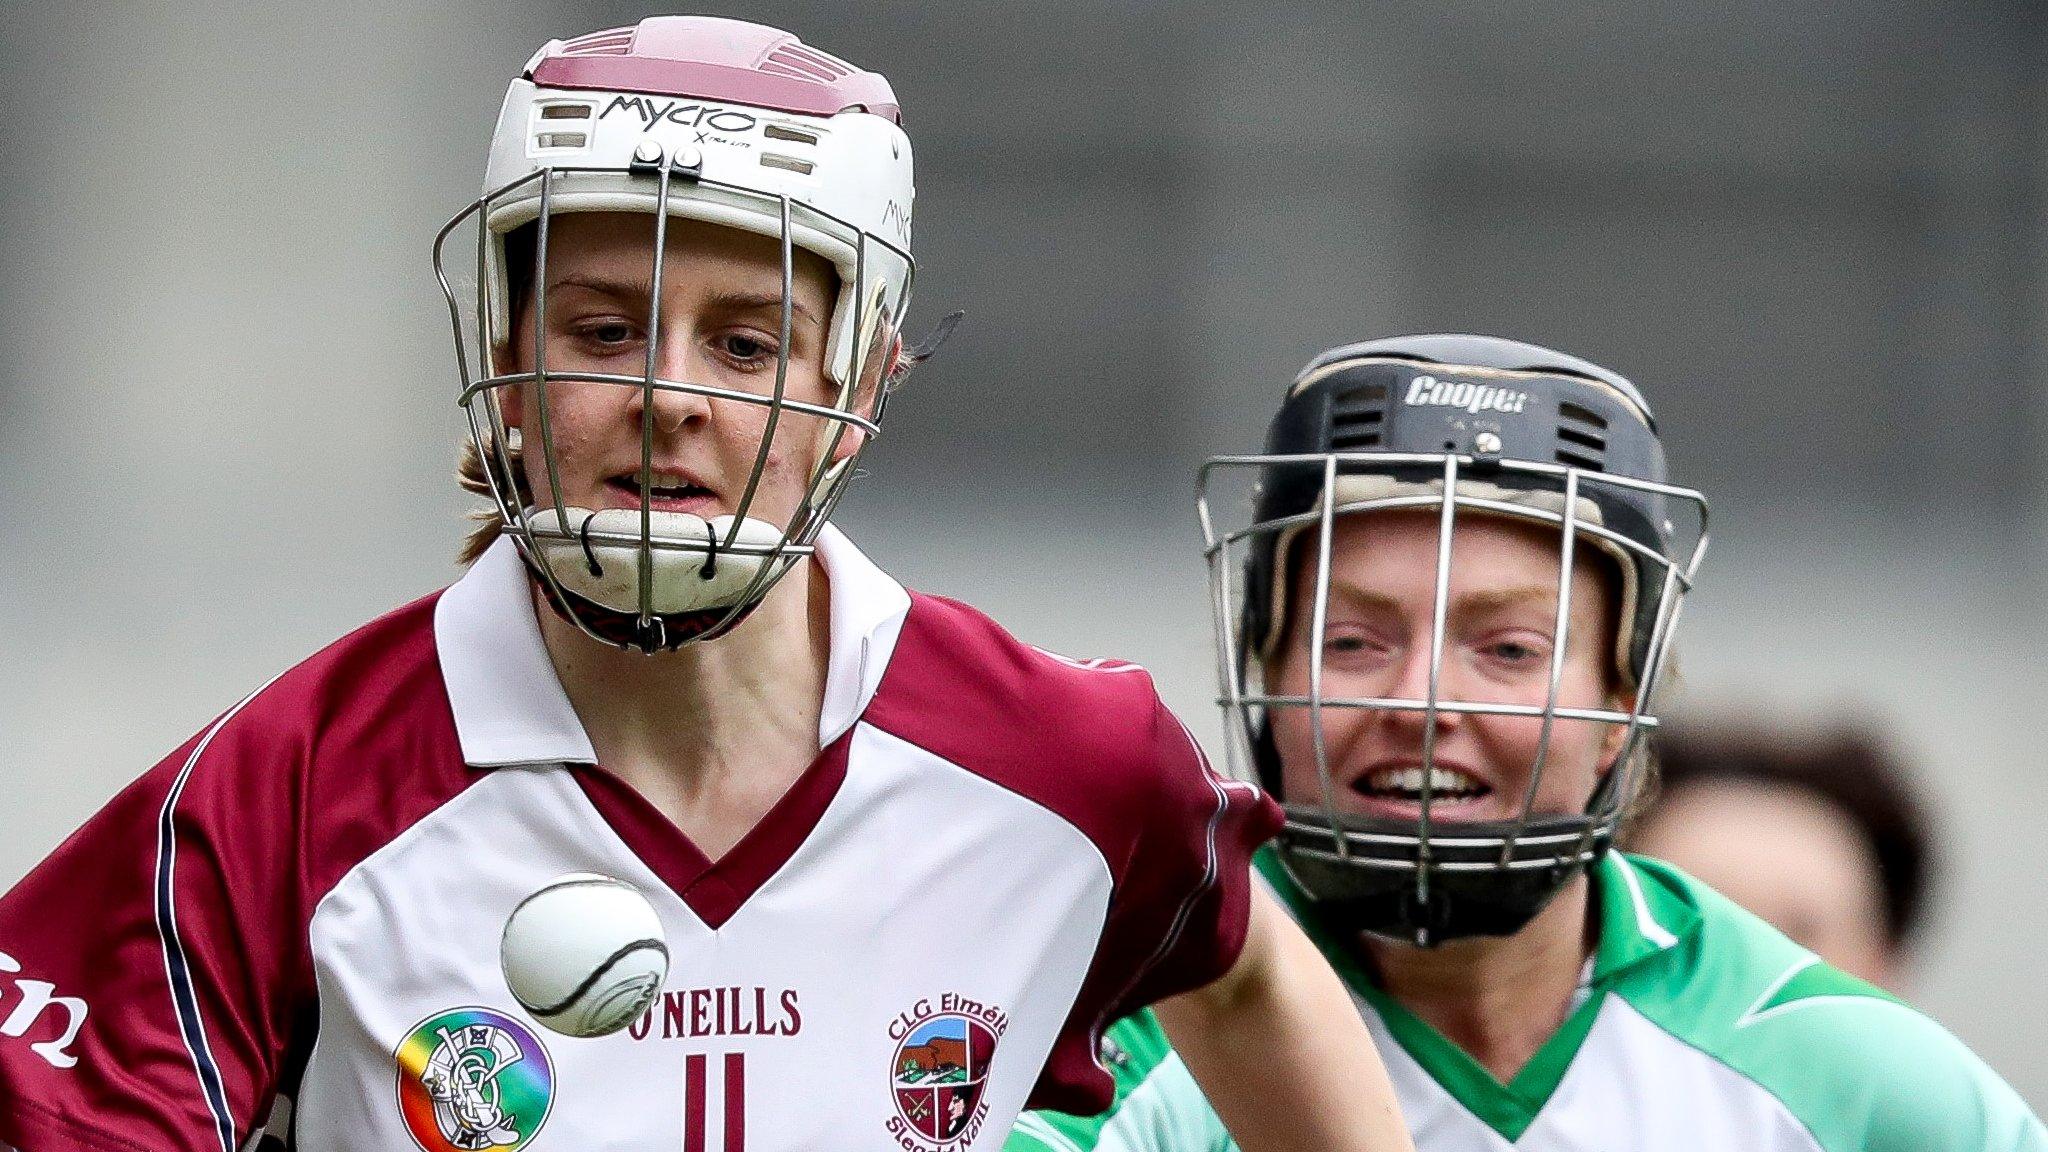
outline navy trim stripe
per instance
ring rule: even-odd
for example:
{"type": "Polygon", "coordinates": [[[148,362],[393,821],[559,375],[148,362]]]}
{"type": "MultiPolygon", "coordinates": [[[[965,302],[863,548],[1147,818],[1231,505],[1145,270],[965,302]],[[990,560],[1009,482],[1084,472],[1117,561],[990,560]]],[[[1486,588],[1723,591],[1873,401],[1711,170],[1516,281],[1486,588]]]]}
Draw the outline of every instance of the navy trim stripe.
{"type": "Polygon", "coordinates": [[[159,817],[155,888],[155,917],[164,952],[166,971],[182,1039],[193,1061],[199,1084],[215,1123],[222,1152],[236,1152],[234,1139],[235,1127],[220,1070],[211,1053],[190,972],[190,966],[178,928],[175,895],[176,838],[174,820],[176,806],[201,756],[221,729],[269,684],[265,684],[214,723],[188,758],[169,791],[159,817]]]}

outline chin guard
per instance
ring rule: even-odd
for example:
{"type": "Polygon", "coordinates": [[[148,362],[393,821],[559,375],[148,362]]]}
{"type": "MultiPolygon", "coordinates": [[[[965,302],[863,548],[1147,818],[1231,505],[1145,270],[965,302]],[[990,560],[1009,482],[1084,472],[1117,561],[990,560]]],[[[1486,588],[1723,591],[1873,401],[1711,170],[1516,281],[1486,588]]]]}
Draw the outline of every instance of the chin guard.
{"type": "Polygon", "coordinates": [[[1412,823],[1340,814],[1334,829],[1319,805],[1286,805],[1288,819],[1277,841],[1278,857],[1291,880],[1331,925],[1425,948],[1473,936],[1512,936],[1543,910],[1572,876],[1587,869],[1610,849],[1614,829],[1585,816],[1441,825],[1425,843],[1412,823]]]}
{"type": "Polygon", "coordinates": [[[748,617],[758,602],[742,604],[738,608],[720,607],[653,615],[643,618],[637,614],[613,611],[596,602],[535,576],[531,581],[540,588],[551,609],[563,619],[606,644],[650,655],[672,651],[700,638],[715,629],[730,630],[748,617]]]}
{"type": "Polygon", "coordinates": [[[671,650],[704,635],[737,609],[732,628],[759,602],[753,591],[777,578],[794,561],[780,557],[781,529],[767,521],[720,516],[707,520],[687,512],[649,512],[646,517],[656,540],[701,540],[702,550],[652,549],[643,557],[640,547],[641,512],[634,509],[526,509],[527,520],[540,526],[533,536],[552,580],[533,573],[558,615],[607,643],[651,654],[671,650]],[[643,590],[649,611],[641,613],[643,590]]]}

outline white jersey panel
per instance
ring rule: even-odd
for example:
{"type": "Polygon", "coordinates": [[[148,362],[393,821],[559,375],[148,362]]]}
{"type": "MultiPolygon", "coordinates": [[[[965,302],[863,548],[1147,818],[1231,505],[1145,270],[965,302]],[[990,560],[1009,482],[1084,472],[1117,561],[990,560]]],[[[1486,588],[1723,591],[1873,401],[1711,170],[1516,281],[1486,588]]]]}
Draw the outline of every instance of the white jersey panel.
{"type": "Polygon", "coordinates": [[[1649,1021],[1619,996],[1608,995],[1566,1074],[1520,1139],[1510,1143],[1453,1097],[1395,1040],[1375,1010],[1359,1003],[1392,1080],[1419,1152],[1732,1152],[1819,1152],[1820,1146],[1782,1104],[1764,1088],[1649,1021]]]}
{"type": "Polygon", "coordinates": [[[1762,1086],[1654,1024],[1618,995],[1608,995],[1588,1036],[1564,1078],[1516,1147],[1559,1152],[1621,1152],[1632,1149],[1678,1152],[1820,1152],[1820,1145],[1776,1097],[1762,1086]]]}
{"type": "Polygon", "coordinates": [[[320,1034],[299,1097],[297,1140],[309,1152],[411,1149],[422,1124],[437,1124],[449,1147],[491,1147],[491,1129],[545,1152],[550,1128],[575,1135],[575,1152],[610,1148],[777,1152],[831,1148],[996,1149],[1031,1089],[1084,979],[1108,910],[1110,871],[1084,834],[1050,811],[866,724],[853,732],[845,780],[801,847],[715,931],[641,861],[591,804],[569,770],[500,768],[357,866],[320,904],[310,928],[321,1010],[320,1034]],[[660,911],[672,958],[663,999],[638,1025],[608,1037],[572,1040],[537,1026],[509,995],[498,965],[503,920],[532,890],[571,871],[602,872],[638,885],[660,911]],[[956,1033],[977,1090],[902,1084],[907,1051],[944,1053],[956,1033]],[[435,1110],[435,1076],[458,1064],[465,1043],[498,1078],[435,1110]],[[929,1112],[961,1112],[951,1132],[929,1112]]]}

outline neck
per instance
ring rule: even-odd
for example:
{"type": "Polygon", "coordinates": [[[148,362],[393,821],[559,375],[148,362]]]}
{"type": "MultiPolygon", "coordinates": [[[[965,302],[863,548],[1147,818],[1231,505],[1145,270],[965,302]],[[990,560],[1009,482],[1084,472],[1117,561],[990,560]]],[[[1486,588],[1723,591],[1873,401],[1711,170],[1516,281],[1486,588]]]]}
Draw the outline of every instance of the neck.
{"type": "Polygon", "coordinates": [[[591,638],[555,613],[535,590],[535,607],[545,645],[566,694],[586,730],[600,765],[635,786],[713,858],[739,839],[816,757],[829,651],[829,588],[823,569],[814,558],[782,577],[745,621],[723,637],[654,655],[616,649],[591,638]]]}
{"type": "Polygon", "coordinates": [[[1475,937],[1424,950],[1367,937],[1360,939],[1382,989],[1480,1063],[1502,1084],[1511,1080],[1566,1019],[1585,964],[1597,939],[1597,919],[1591,915],[1590,880],[1580,873],[1521,931],[1506,937],[1475,937]]]}

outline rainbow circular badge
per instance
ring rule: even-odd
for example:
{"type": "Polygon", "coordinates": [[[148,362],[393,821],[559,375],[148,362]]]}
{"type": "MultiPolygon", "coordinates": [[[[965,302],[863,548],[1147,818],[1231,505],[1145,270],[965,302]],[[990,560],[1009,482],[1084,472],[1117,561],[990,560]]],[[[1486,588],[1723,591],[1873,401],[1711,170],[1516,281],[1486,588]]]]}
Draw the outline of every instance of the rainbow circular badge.
{"type": "Polygon", "coordinates": [[[437,1014],[416,1025],[396,1052],[399,1103],[404,1120],[414,1140],[427,1152],[475,1152],[524,1148],[543,1125],[552,1104],[553,1069],[543,1046],[530,1028],[499,1012],[481,1007],[464,1007],[437,1014]]]}

